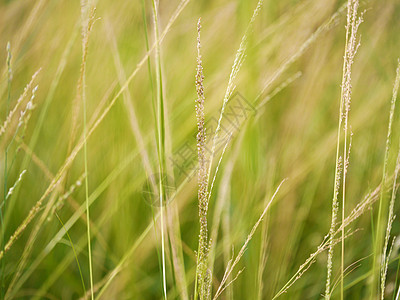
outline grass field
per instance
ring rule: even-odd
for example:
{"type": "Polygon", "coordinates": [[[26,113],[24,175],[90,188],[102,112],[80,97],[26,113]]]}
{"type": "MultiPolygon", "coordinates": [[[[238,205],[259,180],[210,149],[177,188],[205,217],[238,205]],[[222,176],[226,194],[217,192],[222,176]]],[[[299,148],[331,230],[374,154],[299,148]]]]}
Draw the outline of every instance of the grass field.
{"type": "Polygon", "coordinates": [[[172,0],[109,1],[1,0],[0,5],[0,154],[1,202],[0,299],[379,299],[400,299],[400,259],[399,221],[395,217],[400,207],[397,190],[400,167],[400,105],[397,100],[400,77],[400,2],[396,0],[339,0],[272,0],[258,1],[224,0],[206,1],[172,0]]]}

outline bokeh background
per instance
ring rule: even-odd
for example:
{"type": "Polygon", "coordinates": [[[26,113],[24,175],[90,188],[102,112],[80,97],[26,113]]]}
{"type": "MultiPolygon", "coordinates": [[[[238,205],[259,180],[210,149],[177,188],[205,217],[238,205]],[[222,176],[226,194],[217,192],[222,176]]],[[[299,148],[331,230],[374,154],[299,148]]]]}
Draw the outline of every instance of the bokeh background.
{"type": "MultiPolygon", "coordinates": [[[[345,10],[339,11],[345,1],[313,0],[266,0],[250,34],[245,61],[235,82],[237,95],[256,108],[244,118],[226,149],[210,200],[209,229],[219,221],[213,282],[214,292],[233,253],[237,253],[279,183],[287,178],[266,217],[250,243],[236,270],[244,270],[221,299],[271,299],[317,247],[329,231],[334,182],[336,142],[345,37],[345,10]],[[215,217],[217,199],[225,199],[221,214],[215,217]]],[[[103,299],[162,299],[159,209],[146,195],[146,181],[157,172],[158,162],[153,101],[156,96],[156,76],[154,52],[137,68],[154,41],[152,1],[116,1],[98,0],[96,6],[96,20],[89,39],[86,76],[88,128],[98,119],[133,72],[137,72],[88,140],[88,173],[95,295],[103,299]],[[144,167],[143,150],[147,153],[152,174],[144,167]]],[[[82,56],[80,1],[0,1],[1,121],[6,120],[8,99],[12,108],[34,73],[42,68],[34,83],[38,85],[33,110],[25,131],[19,130],[14,138],[18,115],[1,137],[1,178],[7,191],[26,168],[26,173],[4,208],[4,242],[8,240],[44,193],[81,137],[84,128],[81,98],[77,97],[82,56]],[[8,97],[7,42],[10,42],[12,78],[8,97]]],[[[172,243],[182,254],[184,267],[181,271],[189,299],[192,297],[199,227],[196,176],[189,178],[181,172],[191,170],[196,156],[195,90],[197,19],[202,18],[202,53],[204,70],[206,121],[218,117],[235,55],[256,5],[256,1],[217,0],[213,1],[189,1],[172,25],[161,45],[161,62],[166,118],[167,163],[169,167],[173,197],[166,206],[167,260],[167,292],[170,299],[185,298],[178,287],[172,243]]],[[[82,288],[78,259],[87,291],[89,280],[86,227],[83,150],[74,159],[55,189],[45,197],[36,215],[2,259],[3,290],[13,299],[77,299],[91,296],[82,288]]],[[[360,28],[361,44],[353,68],[353,91],[350,118],[353,136],[348,175],[346,212],[350,212],[365,196],[379,185],[381,180],[391,96],[400,49],[400,3],[395,0],[361,2],[360,10],[366,10],[364,21],[360,28]]],[[[345,266],[358,262],[345,279],[345,299],[366,299],[369,285],[377,207],[376,203],[349,227],[353,230],[360,229],[346,240],[345,266]]],[[[323,251],[312,265],[281,299],[318,299],[325,290],[327,253],[323,251]]],[[[397,276],[399,243],[395,242],[388,274],[386,296],[390,300],[398,285],[397,276]]],[[[164,30],[179,5],[179,1],[159,1],[160,33],[164,30]]],[[[400,135],[399,111],[396,107],[388,173],[393,174],[400,135]]],[[[340,244],[335,249],[333,276],[338,279],[340,261],[340,244]]],[[[399,234],[400,227],[396,219],[392,234],[399,234]]],[[[332,297],[339,296],[337,287],[332,297]]]]}

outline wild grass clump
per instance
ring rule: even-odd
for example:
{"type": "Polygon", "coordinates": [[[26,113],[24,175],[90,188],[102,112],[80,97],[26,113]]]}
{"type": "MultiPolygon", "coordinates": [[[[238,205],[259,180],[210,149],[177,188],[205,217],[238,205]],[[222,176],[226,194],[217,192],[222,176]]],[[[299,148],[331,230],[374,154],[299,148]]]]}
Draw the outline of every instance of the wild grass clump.
{"type": "Polygon", "coordinates": [[[400,138],[397,97],[400,83],[400,61],[393,76],[400,46],[398,17],[400,10],[396,1],[359,0],[254,1],[224,0],[211,2],[142,0],[139,4],[128,1],[6,1],[0,4],[0,60],[4,62],[0,68],[0,170],[3,193],[0,209],[0,299],[228,299],[400,299],[399,227],[396,218],[400,165],[400,138]]]}
{"type": "MultiPolygon", "coordinates": [[[[335,180],[333,195],[332,210],[332,219],[329,239],[332,241],[337,216],[338,204],[338,198],[340,187],[341,175],[342,177],[342,188],[341,217],[343,223],[345,219],[346,197],[346,181],[348,169],[351,146],[351,134],[348,133],[351,129],[349,123],[349,116],[352,94],[352,69],[357,51],[360,45],[358,38],[358,30],[360,25],[363,21],[363,13],[358,15],[359,1],[355,0],[348,0],[347,5],[346,43],[345,45],[342,82],[341,87],[341,93],[337,141],[336,157],[335,180]],[[343,151],[340,150],[341,140],[343,139],[343,151]]],[[[345,255],[345,232],[343,226],[342,230],[341,253],[341,279],[340,283],[341,293],[341,300],[344,296],[344,275],[345,263],[344,259],[345,255]]],[[[325,298],[330,299],[330,282],[332,270],[333,245],[330,245],[328,255],[327,277],[325,294],[325,298]]]]}

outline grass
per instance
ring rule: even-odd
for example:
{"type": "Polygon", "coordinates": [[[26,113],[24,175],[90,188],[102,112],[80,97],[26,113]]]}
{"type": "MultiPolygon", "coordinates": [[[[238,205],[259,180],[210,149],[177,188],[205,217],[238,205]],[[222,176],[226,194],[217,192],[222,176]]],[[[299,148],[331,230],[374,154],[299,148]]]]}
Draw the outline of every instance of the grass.
{"type": "Polygon", "coordinates": [[[95,9],[87,2],[81,0],[82,26],[82,61],[79,81],[77,90],[78,88],[79,97],[83,103],[83,129],[84,147],[84,151],[85,193],[86,210],[87,228],[88,249],[89,271],[90,285],[91,299],[94,300],[93,281],[92,253],[91,248],[90,214],[89,205],[89,195],[88,172],[87,140],[87,110],[86,87],[86,66],[88,50],[89,37],[94,21],[95,9]]]}
{"type": "Polygon", "coordinates": [[[399,83],[399,7],[395,1],[320,0],[246,1],[230,0],[198,2],[188,0],[124,2],[100,1],[75,2],[42,0],[34,2],[0,1],[1,42],[0,113],[0,154],[3,194],[1,205],[1,299],[340,299],[398,299],[400,294],[398,200],[400,137],[397,99],[399,83]]]}

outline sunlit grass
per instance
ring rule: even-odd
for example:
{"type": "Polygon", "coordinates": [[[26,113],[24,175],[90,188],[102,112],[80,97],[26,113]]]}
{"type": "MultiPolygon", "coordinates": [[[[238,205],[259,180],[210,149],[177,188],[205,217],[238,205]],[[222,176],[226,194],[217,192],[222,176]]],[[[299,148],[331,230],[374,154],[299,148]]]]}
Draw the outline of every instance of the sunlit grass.
{"type": "Polygon", "coordinates": [[[80,1],[4,1],[0,3],[0,62],[0,94],[3,104],[0,108],[0,154],[3,194],[1,205],[1,299],[303,299],[395,299],[399,298],[399,224],[397,220],[400,122],[397,103],[399,43],[399,7],[395,1],[343,1],[236,1],[94,1],[80,1]],[[201,21],[201,44],[197,39],[199,17],[201,21]],[[360,26],[357,12],[365,12],[360,26]]]}

